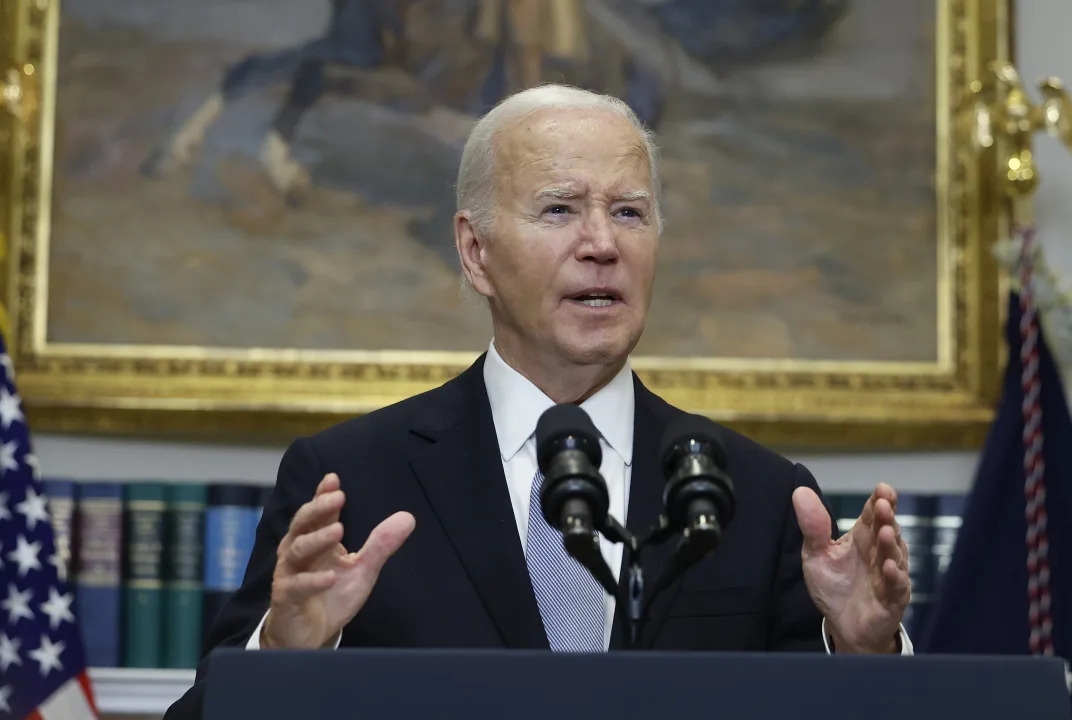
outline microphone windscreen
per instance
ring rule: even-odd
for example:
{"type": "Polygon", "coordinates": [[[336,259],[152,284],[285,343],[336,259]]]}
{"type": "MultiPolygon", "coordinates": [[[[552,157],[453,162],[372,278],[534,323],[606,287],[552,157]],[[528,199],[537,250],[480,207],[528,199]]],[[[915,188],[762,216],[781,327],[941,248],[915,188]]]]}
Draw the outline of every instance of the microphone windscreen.
{"type": "Polygon", "coordinates": [[[564,448],[558,447],[558,441],[571,436],[576,439],[576,448],[583,450],[595,467],[599,467],[602,459],[599,441],[599,434],[587,413],[575,404],[559,404],[550,408],[541,415],[536,430],[537,459],[541,470],[544,470],[550,454],[564,448]]]}
{"type": "Polygon", "coordinates": [[[669,423],[663,434],[660,450],[664,471],[668,473],[680,458],[687,454],[698,452],[709,455],[718,467],[724,470],[727,468],[727,454],[721,439],[721,432],[719,426],[707,417],[694,414],[681,414],[669,423]]]}

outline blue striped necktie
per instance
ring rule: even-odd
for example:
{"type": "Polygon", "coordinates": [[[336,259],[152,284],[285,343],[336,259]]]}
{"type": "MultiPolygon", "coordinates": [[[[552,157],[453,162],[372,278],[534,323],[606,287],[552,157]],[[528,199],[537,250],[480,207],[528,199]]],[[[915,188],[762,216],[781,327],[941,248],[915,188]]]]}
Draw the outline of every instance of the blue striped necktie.
{"type": "Polygon", "coordinates": [[[548,524],[541,511],[540,494],[544,477],[538,470],[532,484],[526,544],[526,562],[550,647],[553,651],[576,652],[602,652],[604,648],[604,591],[587,569],[566,552],[561,533],[548,524]]]}

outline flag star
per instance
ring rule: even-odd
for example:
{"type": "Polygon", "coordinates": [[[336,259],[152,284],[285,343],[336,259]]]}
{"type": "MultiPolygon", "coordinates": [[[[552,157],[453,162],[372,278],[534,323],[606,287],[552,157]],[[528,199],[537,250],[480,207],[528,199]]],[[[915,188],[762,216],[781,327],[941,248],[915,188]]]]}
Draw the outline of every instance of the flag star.
{"type": "Polygon", "coordinates": [[[41,479],[40,462],[34,453],[27,453],[24,457],[23,461],[27,466],[31,468],[34,480],[40,483],[41,479]]]}
{"type": "Polygon", "coordinates": [[[69,594],[60,595],[54,587],[49,587],[49,598],[46,602],[41,604],[41,611],[49,617],[49,625],[51,630],[55,630],[65,621],[74,623],[75,619],[70,609],[73,599],[73,595],[69,594]]]}
{"type": "Polygon", "coordinates": [[[59,580],[65,582],[67,579],[67,565],[57,551],[50,556],[48,562],[56,569],[59,580]]]}
{"type": "Polygon", "coordinates": [[[32,591],[28,589],[21,593],[17,589],[13,583],[9,583],[9,597],[1,603],[0,606],[9,613],[9,625],[14,626],[20,618],[25,618],[32,621],[34,617],[33,613],[29,608],[29,602],[32,597],[32,591]]]}
{"type": "Polygon", "coordinates": [[[17,471],[19,466],[15,457],[15,453],[18,447],[18,442],[13,440],[0,444],[0,467],[4,471],[17,471]]]}
{"type": "Polygon", "coordinates": [[[18,512],[26,517],[26,522],[27,526],[31,531],[34,530],[38,521],[48,522],[50,518],[46,504],[46,497],[43,495],[38,495],[32,487],[28,487],[26,493],[26,499],[15,507],[18,512]]]}
{"type": "Polygon", "coordinates": [[[0,356],[0,366],[2,366],[6,373],[9,381],[14,381],[14,370],[12,361],[9,354],[3,352],[0,356]]]}
{"type": "Polygon", "coordinates": [[[12,664],[21,665],[22,662],[18,652],[21,642],[20,638],[11,639],[5,634],[0,634],[0,672],[6,672],[12,664]]]}
{"type": "Polygon", "coordinates": [[[13,422],[23,422],[25,419],[21,406],[21,400],[17,393],[13,394],[8,391],[7,386],[0,389],[0,424],[4,430],[8,430],[13,422]]]}
{"type": "Polygon", "coordinates": [[[25,536],[21,535],[17,539],[17,546],[15,550],[7,555],[8,559],[12,560],[19,565],[19,576],[24,578],[30,570],[40,570],[42,567],[38,556],[41,546],[39,542],[35,542],[31,543],[27,541],[25,536]]]}
{"type": "Polygon", "coordinates": [[[42,676],[47,676],[51,669],[62,671],[63,667],[58,658],[65,649],[65,643],[61,641],[54,644],[47,635],[42,634],[40,647],[28,653],[29,657],[39,663],[42,676]]]}
{"type": "Polygon", "coordinates": [[[10,520],[12,516],[8,507],[8,492],[0,492],[0,520],[10,520]]]}
{"type": "Polygon", "coordinates": [[[0,687],[0,711],[11,713],[12,711],[8,702],[9,699],[13,691],[13,687],[9,684],[8,686],[0,687]]]}

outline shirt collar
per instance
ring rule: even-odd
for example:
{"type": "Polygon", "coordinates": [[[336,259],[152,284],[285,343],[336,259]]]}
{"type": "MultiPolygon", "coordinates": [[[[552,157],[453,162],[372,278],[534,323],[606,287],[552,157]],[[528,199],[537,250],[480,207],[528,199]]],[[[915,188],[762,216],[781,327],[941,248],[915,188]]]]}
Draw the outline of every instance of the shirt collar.
{"type": "MultiPolygon", "coordinates": [[[[497,352],[492,341],[485,360],[483,373],[502,459],[509,462],[534,433],[540,416],[555,403],[526,378],[506,363],[497,352]]],[[[631,464],[633,447],[634,389],[629,361],[610,382],[581,404],[606,442],[622,459],[626,465],[631,464]]]]}

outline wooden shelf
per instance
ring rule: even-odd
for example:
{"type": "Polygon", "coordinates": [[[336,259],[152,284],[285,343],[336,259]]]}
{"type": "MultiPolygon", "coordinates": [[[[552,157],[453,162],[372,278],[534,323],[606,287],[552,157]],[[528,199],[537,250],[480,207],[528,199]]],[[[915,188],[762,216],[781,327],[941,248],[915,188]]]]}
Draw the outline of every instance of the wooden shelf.
{"type": "Polygon", "coordinates": [[[162,716],[171,704],[176,700],[194,683],[194,670],[122,668],[91,668],[89,672],[99,710],[102,715],[153,715],[162,716]]]}

